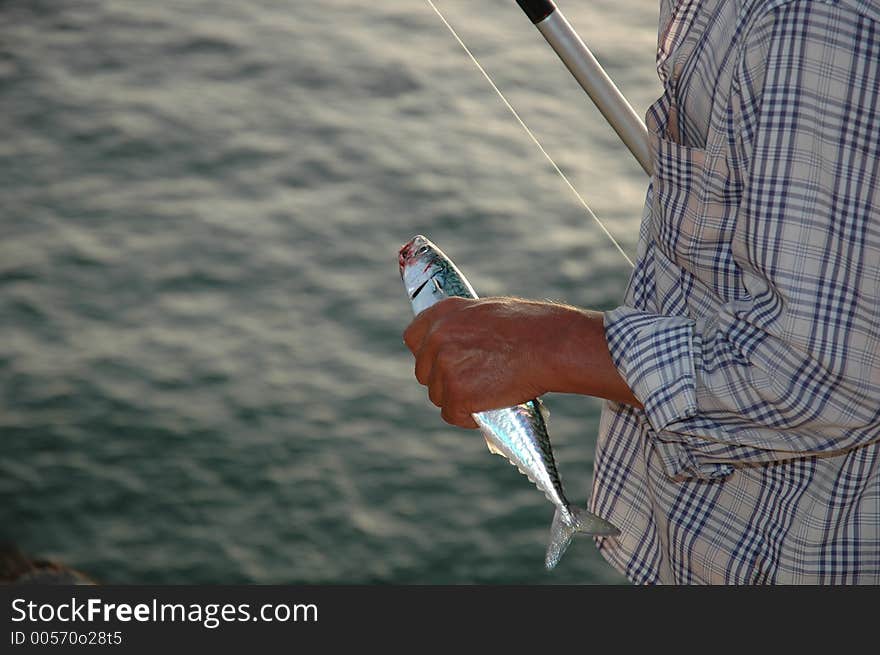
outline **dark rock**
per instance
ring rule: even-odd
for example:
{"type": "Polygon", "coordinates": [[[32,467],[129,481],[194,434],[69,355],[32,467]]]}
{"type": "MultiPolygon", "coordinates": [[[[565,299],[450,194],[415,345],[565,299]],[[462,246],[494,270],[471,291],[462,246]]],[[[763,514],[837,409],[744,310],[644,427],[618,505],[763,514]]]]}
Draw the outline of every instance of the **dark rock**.
{"type": "Polygon", "coordinates": [[[25,555],[14,544],[0,544],[0,584],[45,584],[68,585],[93,585],[97,583],[84,574],[61,564],[47,560],[40,560],[31,558],[25,555]]]}

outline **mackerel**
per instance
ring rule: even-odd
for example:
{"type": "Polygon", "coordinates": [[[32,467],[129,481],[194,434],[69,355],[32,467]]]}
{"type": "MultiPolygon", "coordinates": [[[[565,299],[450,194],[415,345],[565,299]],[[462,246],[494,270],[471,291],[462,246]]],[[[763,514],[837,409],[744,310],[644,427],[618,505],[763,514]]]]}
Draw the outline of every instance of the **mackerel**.
{"type": "MultiPolygon", "coordinates": [[[[572,505],[566,498],[553,454],[547,427],[547,412],[541,399],[534,399],[512,407],[475,413],[473,417],[484,437],[490,452],[503,456],[533,483],[555,507],[545,561],[546,569],[552,569],[557,565],[576,533],[606,536],[618,535],[619,531],[614,525],[584,509],[572,505]]],[[[398,257],[401,276],[415,315],[448,297],[478,298],[475,291],[453,262],[435,245],[423,235],[417,235],[400,249],[398,257]]]]}

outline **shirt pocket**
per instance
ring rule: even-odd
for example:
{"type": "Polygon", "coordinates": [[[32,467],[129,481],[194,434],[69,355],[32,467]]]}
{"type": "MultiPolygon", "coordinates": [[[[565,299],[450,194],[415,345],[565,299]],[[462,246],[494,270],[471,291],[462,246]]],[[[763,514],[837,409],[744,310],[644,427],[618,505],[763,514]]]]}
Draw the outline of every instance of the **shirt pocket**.
{"type": "Polygon", "coordinates": [[[738,195],[730,175],[724,151],[710,155],[707,149],[688,146],[679,142],[676,128],[676,109],[670,99],[671,95],[668,90],[649,110],[647,120],[654,160],[652,214],[652,236],[656,246],[666,258],[712,287],[723,288],[735,283],[737,272],[730,249],[738,201],[738,195]]]}
{"type": "Polygon", "coordinates": [[[655,218],[652,227],[654,240],[665,256],[680,266],[688,267],[700,245],[703,228],[702,212],[703,204],[700,191],[705,163],[705,151],[682,145],[668,138],[657,135],[655,150],[653,214],[655,218]]]}

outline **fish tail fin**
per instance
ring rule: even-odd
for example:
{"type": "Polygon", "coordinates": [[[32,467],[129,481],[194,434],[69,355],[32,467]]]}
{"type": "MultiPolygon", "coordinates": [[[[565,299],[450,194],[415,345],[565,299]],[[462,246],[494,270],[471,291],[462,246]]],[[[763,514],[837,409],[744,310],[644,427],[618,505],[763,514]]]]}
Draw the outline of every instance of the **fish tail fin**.
{"type": "Polygon", "coordinates": [[[584,509],[569,505],[567,515],[557,508],[555,512],[551,526],[550,538],[545,559],[545,565],[548,570],[552,570],[562,558],[574,535],[578,532],[591,535],[606,536],[613,536],[620,533],[619,529],[612,524],[584,509]]]}

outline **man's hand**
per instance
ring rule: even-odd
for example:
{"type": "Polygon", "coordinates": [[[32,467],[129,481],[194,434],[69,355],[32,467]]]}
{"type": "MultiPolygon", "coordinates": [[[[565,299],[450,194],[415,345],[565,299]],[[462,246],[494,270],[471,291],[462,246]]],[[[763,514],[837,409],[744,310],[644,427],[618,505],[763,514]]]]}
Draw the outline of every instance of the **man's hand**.
{"type": "Polygon", "coordinates": [[[471,413],[516,405],[552,391],[595,395],[639,406],[611,361],[605,340],[601,313],[583,311],[570,306],[511,298],[493,298],[479,299],[449,298],[425,310],[416,317],[404,333],[404,341],[416,357],[415,374],[419,382],[428,387],[430,401],[442,409],[443,420],[461,427],[476,428],[471,413]]]}

